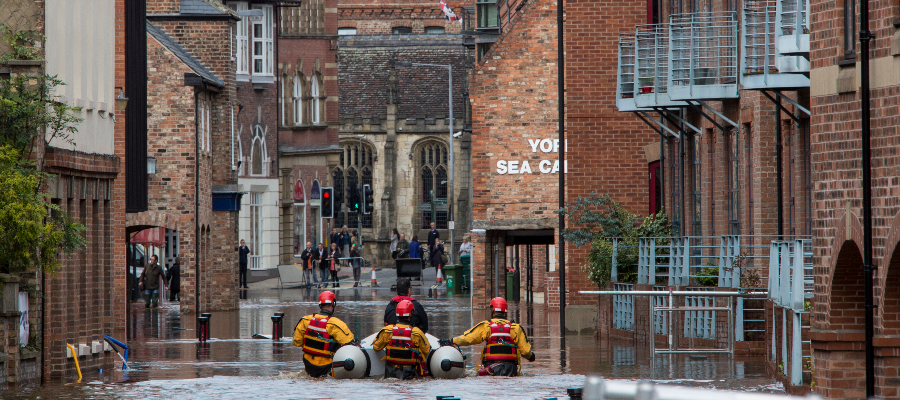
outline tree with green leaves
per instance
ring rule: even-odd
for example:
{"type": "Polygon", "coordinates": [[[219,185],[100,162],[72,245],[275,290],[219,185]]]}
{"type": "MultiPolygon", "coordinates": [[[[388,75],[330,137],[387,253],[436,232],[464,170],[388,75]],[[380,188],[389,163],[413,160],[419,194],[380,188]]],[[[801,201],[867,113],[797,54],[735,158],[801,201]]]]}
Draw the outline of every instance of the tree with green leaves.
{"type": "MultiPolygon", "coordinates": [[[[563,238],[576,246],[590,245],[590,250],[585,264],[580,268],[587,274],[589,279],[601,288],[610,282],[613,256],[613,240],[616,239],[620,242],[616,253],[617,267],[622,282],[635,282],[637,277],[638,249],[639,239],[643,237],[669,238],[673,233],[672,226],[665,213],[661,212],[643,218],[639,215],[630,213],[620,204],[611,198],[609,194],[599,195],[592,193],[586,197],[579,196],[574,203],[568,203],[565,208],[558,211],[567,217],[572,228],[568,228],[563,231],[563,238]]],[[[668,240],[658,242],[659,246],[668,245],[668,240]]]]}
{"type": "Polygon", "coordinates": [[[57,77],[17,74],[0,83],[0,273],[18,273],[39,270],[53,272],[60,266],[60,252],[70,254],[85,247],[86,243],[83,235],[84,225],[74,221],[58,206],[50,202],[47,187],[54,177],[44,172],[43,152],[53,141],[58,139],[73,145],[78,123],[83,121],[74,114],[81,109],[53,99],[53,94],[56,87],[64,85],[57,77]]]}

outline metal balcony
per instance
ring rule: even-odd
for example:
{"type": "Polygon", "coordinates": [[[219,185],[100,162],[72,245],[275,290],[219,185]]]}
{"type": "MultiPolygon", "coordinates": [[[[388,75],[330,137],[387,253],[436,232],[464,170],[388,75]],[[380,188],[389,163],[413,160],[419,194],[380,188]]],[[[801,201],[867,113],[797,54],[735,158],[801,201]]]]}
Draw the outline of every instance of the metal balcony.
{"type": "Polygon", "coordinates": [[[734,12],[676,14],[670,17],[669,70],[668,92],[671,100],[721,100],[739,97],[737,33],[737,22],[734,12]]]}
{"type": "Polygon", "coordinates": [[[797,1],[804,4],[805,0],[745,0],[742,11],[741,62],[741,82],[743,89],[754,90],[793,90],[809,87],[809,77],[805,74],[809,73],[808,49],[808,28],[803,27],[807,12],[800,10],[801,20],[796,19],[796,7],[797,1]],[[807,56],[797,55],[803,47],[803,36],[805,36],[807,56]],[[782,44],[788,52],[784,53],[778,49],[782,44]],[[782,26],[782,22],[790,22],[790,27],[782,26]],[[790,47],[791,42],[797,45],[796,49],[790,47]],[[795,29],[798,25],[802,28],[799,32],[795,29]],[[781,3],[794,3],[792,6],[781,3]]]}
{"type": "Polygon", "coordinates": [[[635,33],[624,33],[619,36],[619,45],[616,94],[616,103],[617,107],[620,112],[632,112],[641,110],[635,104],[635,65],[636,61],[635,42],[635,33]]]}
{"type": "Polygon", "coordinates": [[[636,61],[636,83],[634,99],[637,108],[669,108],[684,107],[688,105],[681,101],[672,101],[668,92],[669,56],[669,24],[658,24],[654,25],[637,25],[635,37],[636,61]]]}
{"type": "MultiPolygon", "coordinates": [[[[776,12],[778,19],[776,22],[779,28],[776,32],[776,44],[778,52],[783,55],[796,55],[808,57],[810,50],[810,32],[808,18],[809,0],[778,0],[776,12]],[[799,12],[800,18],[796,18],[799,12]]],[[[809,72],[808,61],[807,63],[805,72],[809,72]]]]}

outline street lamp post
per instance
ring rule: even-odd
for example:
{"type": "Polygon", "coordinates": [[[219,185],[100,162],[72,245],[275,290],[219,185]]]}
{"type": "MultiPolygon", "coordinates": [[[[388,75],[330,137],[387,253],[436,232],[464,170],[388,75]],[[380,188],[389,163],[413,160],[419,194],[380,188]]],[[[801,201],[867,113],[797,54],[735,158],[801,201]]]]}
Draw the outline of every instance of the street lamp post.
{"type": "MultiPolygon", "coordinates": [[[[449,166],[448,211],[449,225],[454,225],[453,209],[454,199],[454,156],[453,133],[454,124],[453,109],[453,94],[452,65],[448,64],[447,65],[396,61],[394,63],[395,67],[426,66],[445,68],[448,70],[448,85],[449,107],[449,166]]],[[[450,235],[450,250],[449,257],[450,263],[454,263],[454,231],[455,226],[449,227],[450,235]]]]}

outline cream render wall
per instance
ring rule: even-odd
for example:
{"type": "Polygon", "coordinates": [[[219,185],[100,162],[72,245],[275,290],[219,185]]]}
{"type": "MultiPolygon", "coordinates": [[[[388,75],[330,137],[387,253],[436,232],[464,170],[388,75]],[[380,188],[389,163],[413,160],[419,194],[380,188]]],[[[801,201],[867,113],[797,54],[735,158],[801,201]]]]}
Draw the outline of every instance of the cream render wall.
{"type": "Polygon", "coordinates": [[[78,126],[78,131],[73,138],[75,146],[58,139],[51,142],[51,146],[97,154],[114,154],[114,136],[115,90],[114,86],[115,0],[46,0],[46,48],[47,74],[61,79],[66,85],[57,87],[56,94],[60,100],[70,105],[83,107],[82,112],[74,114],[84,120],[78,126]]]}

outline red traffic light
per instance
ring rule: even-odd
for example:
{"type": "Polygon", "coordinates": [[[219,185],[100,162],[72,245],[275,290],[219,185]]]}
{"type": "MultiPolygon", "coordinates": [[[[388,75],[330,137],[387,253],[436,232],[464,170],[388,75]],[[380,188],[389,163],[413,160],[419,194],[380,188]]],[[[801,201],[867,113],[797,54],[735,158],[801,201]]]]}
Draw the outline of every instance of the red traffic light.
{"type": "Polygon", "coordinates": [[[328,198],[330,197],[330,193],[326,191],[326,192],[323,193],[323,197],[327,199],[328,198]]]}

